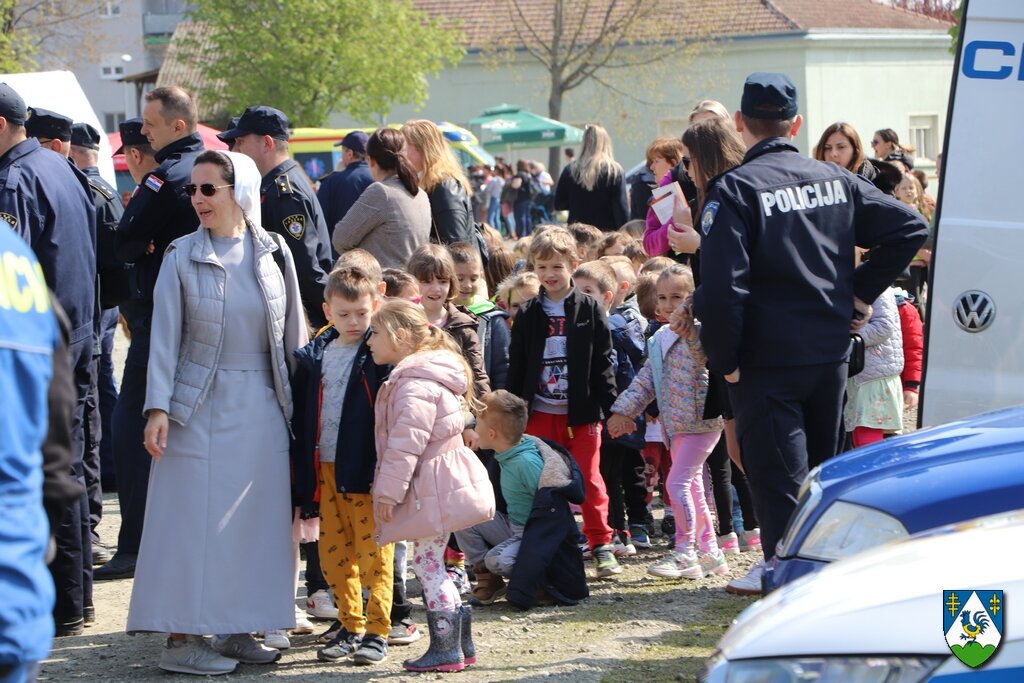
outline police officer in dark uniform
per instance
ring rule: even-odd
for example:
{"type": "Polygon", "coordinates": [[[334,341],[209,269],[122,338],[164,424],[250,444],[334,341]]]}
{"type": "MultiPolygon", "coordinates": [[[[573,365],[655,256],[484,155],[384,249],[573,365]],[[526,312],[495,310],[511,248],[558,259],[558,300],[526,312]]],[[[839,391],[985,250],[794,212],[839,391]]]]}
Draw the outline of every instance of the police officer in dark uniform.
{"type": "Polygon", "coordinates": [[[365,131],[357,130],[349,133],[335,145],[342,147],[342,162],[345,166],[342,170],[333,172],[322,179],[316,195],[322,208],[327,226],[329,239],[333,239],[333,232],[336,226],[344,217],[368,186],[374,182],[366,160],[366,147],[369,137],[365,131]]]}
{"type": "Polygon", "coordinates": [[[6,84],[0,84],[0,214],[33,249],[46,279],[70,320],[71,330],[69,342],[77,401],[72,423],[71,440],[72,461],[71,474],[83,487],[83,492],[70,505],[55,534],[57,553],[50,567],[57,590],[54,618],[58,635],[80,633],[88,610],[92,610],[91,550],[88,501],[84,494],[84,409],[92,377],[96,263],[95,258],[95,214],[86,179],[67,159],[42,147],[41,141],[52,148],[63,142],[65,124],[70,141],[70,120],[39,109],[36,114],[42,118],[33,126],[42,140],[26,137],[26,107],[20,96],[6,84]]]}
{"type": "Polygon", "coordinates": [[[123,214],[116,235],[116,259],[132,264],[130,300],[120,306],[132,333],[119,398],[113,414],[114,452],[117,472],[118,494],[122,518],[116,553],[110,561],[95,571],[97,581],[133,577],[142,532],[151,458],[142,444],[146,420],[143,415],[153,303],[153,292],[165,250],[172,241],[195,230],[199,219],[182,187],[189,182],[194,159],[204,148],[196,129],[198,116],[193,97],[179,87],[159,87],[146,95],[141,132],[154,150],[158,167],[142,178],[123,214]]]}
{"type": "Polygon", "coordinates": [[[803,121],[797,112],[797,91],[784,74],[756,73],[747,78],[736,123],[749,149],[742,165],[712,180],[699,223],[703,236],[701,248],[701,284],[694,295],[694,314],[702,323],[701,339],[712,371],[726,376],[745,470],[752,487],[766,561],[772,557],[795,505],[798,489],[810,468],[836,454],[852,329],[858,329],[870,316],[870,304],[906,267],[927,235],[927,227],[919,214],[880,192],[869,182],[837,166],[804,157],[790,141],[803,121]],[[854,247],[874,248],[871,260],[854,270],[854,247]]]}
{"type": "Polygon", "coordinates": [[[87,445],[86,474],[89,499],[94,564],[103,564],[111,558],[111,551],[99,538],[97,527],[102,517],[102,490],[114,490],[115,468],[113,459],[111,418],[117,399],[117,390],[112,358],[114,335],[119,318],[117,303],[128,294],[128,269],[114,258],[114,242],[117,226],[123,213],[123,207],[115,189],[101,177],[97,166],[100,137],[100,132],[87,123],[74,123],[71,129],[70,158],[88,180],[97,214],[97,246],[98,300],[101,311],[97,318],[97,331],[94,342],[93,356],[95,385],[87,402],[87,445]]]}
{"type": "Polygon", "coordinates": [[[331,248],[327,228],[320,205],[308,179],[297,163],[288,156],[289,121],[285,114],[271,107],[255,106],[247,109],[241,116],[236,126],[220,135],[221,139],[234,141],[234,150],[252,158],[263,177],[261,188],[261,207],[263,228],[283,235],[293,254],[304,308],[312,325],[317,328],[327,324],[322,309],[324,287],[333,265],[331,248]]]}

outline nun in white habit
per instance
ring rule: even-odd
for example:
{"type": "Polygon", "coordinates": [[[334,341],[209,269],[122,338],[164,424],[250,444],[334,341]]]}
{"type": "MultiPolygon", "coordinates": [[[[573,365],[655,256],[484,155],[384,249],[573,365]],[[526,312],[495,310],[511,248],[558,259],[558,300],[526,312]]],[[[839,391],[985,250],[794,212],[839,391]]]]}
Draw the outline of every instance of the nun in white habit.
{"type": "Polygon", "coordinates": [[[308,339],[292,256],[286,246],[260,226],[260,175],[252,159],[238,153],[207,151],[197,157],[187,192],[200,220],[200,229],[173,242],[165,254],[155,290],[147,391],[145,445],[153,458],[143,534],[127,622],[127,632],[169,632],[159,666],[170,671],[200,674],[229,673],[239,661],[264,664],[276,660],[280,653],[260,645],[249,633],[290,627],[295,625],[288,432],[293,407],[288,375],[293,352],[308,339]],[[211,642],[202,636],[219,633],[211,642]]]}

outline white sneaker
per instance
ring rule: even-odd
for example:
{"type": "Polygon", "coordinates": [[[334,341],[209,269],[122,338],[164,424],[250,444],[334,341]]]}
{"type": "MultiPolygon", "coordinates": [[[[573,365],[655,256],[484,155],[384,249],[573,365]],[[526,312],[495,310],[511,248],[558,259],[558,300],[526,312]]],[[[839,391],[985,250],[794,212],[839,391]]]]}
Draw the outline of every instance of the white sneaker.
{"type": "Polygon", "coordinates": [[[307,598],[306,605],[306,612],[316,619],[327,620],[334,620],[338,618],[338,611],[329,592],[325,590],[320,590],[315,592],[307,598]]]}
{"type": "Polygon", "coordinates": [[[723,553],[720,549],[715,551],[707,553],[703,553],[699,555],[699,563],[705,576],[726,574],[729,570],[728,565],[723,553]]]}
{"type": "Polygon", "coordinates": [[[614,534],[612,541],[612,551],[616,557],[622,557],[635,556],[637,552],[636,548],[633,544],[629,536],[627,534],[625,542],[618,534],[614,534]]]}
{"type": "Polygon", "coordinates": [[[291,629],[290,628],[292,635],[308,635],[314,633],[314,627],[312,623],[303,612],[296,608],[296,613],[295,617],[296,623],[295,627],[291,629]]]}
{"type": "Polygon", "coordinates": [[[762,594],[762,577],[764,569],[764,560],[762,560],[752,566],[745,576],[736,578],[730,581],[726,586],[725,591],[739,595],[758,595],[762,594]]]}
{"type": "Polygon", "coordinates": [[[285,630],[266,631],[263,635],[263,643],[266,647],[278,650],[286,650],[290,648],[290,640],[285,630]]]}
{"type": "Polygon", "coordinates": [[[278,660],[281,655],[280,651],[265,646],[260,643],[248,633],[223,636],[214,636],[212,640],[212,646],[220,654],[247,664],[269,664],[278,660]]]}
{"type": "Polygon", "coordinates": [[[649,566],[646,572],[650,575],[665,578],[678,578],[701,579],[705,575],[696,555],[690,555],[672,550],[662,560],[649,566]]]}
{"type": "Polygon", "coordinates": [[[221,675],[233,672],[237,666],[238,661],[223,656],[215,651],[207,640],[199,636],[190,635],[183,641],[174,641],[169,638],[162,651],[158,667],[166,671],[180,673],[198,675],[221,675]]]}

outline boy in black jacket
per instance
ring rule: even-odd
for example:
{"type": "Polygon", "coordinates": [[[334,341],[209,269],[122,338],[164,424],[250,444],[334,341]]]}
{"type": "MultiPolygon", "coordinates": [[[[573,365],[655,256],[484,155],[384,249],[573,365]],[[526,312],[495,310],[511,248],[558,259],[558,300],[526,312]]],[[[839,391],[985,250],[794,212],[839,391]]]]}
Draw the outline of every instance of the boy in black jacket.
{"type": "Polygon", "coordinates": [[[391,623],[394,545],[377,548],[370,490],[375,472],[374,405],[378,389],[386,378],[390,368],[374,364],[367,345],[371,317],[379,304],[379,285],[358,268],[342,268],[331,272],[324,294],[324,314],[333,325],[296,353],[297,367],[292,380],[295,438],[291,449],[298,502],[307,509],[319,503],[321,539],[321,565],[329,585],[333,588],[341,625],[332,639],[318,653],[318,659],[331,662],[353,654],[355,663],[372,664],[385,660],[391,623]],[[370,595],[364,615],[361,586],[368,586],[370,595]]]}
{"type": "Polygon", "coordinates": [[[568,449],[583,473],[587,499],[583,503],[583,529],[597,566],[597,577],[608,577],[622,572],[612,550],[612,530],[608,523],[608,496],[600,470],[601,420],[608,414],[617,394],[611,362],[612,342],[607,318],[598,301],[574,289],[571,275],[579,265],[576,243],[571,233],[561,228],[547,230],[534,236],[527,260],[543,285],[539,296],[524,303],[513,325],[507,389],[527,401],[531,411],[526,433],[556,441],[568,449]]]}

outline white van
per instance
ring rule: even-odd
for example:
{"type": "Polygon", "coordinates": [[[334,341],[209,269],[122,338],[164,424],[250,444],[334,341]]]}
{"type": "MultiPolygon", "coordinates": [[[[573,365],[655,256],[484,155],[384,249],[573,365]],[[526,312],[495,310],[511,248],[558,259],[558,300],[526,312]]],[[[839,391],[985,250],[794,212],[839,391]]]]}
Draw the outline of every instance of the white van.
{"type": "Polygon", "coordinates": [[[40,72],[0,74],[0,82],[6,83],[18,93],[29,107],[37,107],[49,110],[71,118],[75,122],[89,123],[101,133],[98,166],[101,175],[107,182],[116,187],[116,181],[111,148],[105,131],[75,75],[69,71],[40,72]]]}
{"type": "Polygon", "coordinates": [[[1024,165],[1024,3],[1020,0],[965,0],[945,135],[946,144],[934,231],[935,244],[928,300],[924,373],[919,422],[924,426],[936,425],[992,409],[1024,403],[1024,165]]]}

